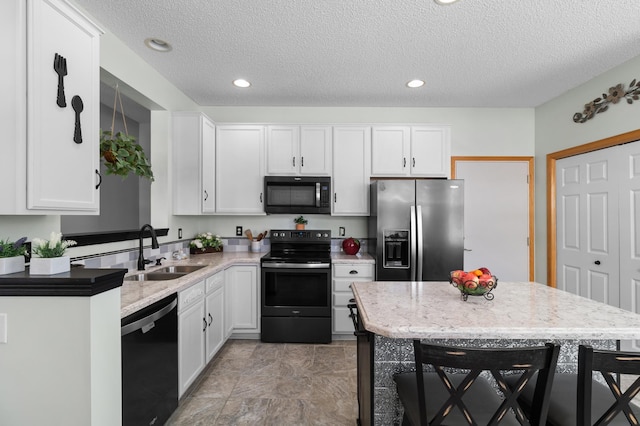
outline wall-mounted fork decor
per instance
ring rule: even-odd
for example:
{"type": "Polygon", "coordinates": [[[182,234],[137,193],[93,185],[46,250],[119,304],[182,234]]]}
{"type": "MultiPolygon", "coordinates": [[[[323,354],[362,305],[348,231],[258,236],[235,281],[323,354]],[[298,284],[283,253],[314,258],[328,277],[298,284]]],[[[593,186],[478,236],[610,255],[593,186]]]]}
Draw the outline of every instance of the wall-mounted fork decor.
{"type": "Polygon", "coordinates": [[[54,58],[54,62],[53,66],[54,70],[58,75],[57,103],[58,106],[62,108],[66,107],[66,102],[64,90],[64,78],[67,74],[67,65],[66,58],[56,53],[54,58]]]}

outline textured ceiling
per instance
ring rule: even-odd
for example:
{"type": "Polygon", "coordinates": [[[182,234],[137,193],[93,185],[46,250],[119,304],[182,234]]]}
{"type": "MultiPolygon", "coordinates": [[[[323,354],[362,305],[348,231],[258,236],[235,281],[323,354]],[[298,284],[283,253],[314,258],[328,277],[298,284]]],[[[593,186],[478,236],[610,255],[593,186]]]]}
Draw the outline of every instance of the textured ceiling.
{"type": "MultiPolygon", "coordinates": [[[[411,107],[535,107],[640,54],[640,0],[462,0],[450,6],[440,6],[429,0],[72,0],[197,103],[204,106],[388,106],[411,107]],[[142,42],[149,37],[164,39],[174,47],[168,54],[151,51],[142,42]],[[249,89],[237,89],[230,83],[237,78],[245,78],[253,84],[249,89]],[[408,89],[404,83],[415,78],[426,80],[426,85],[419,89],[408,89]]],[[[629,81],[640,75],[629,75],[629,81]]]]}

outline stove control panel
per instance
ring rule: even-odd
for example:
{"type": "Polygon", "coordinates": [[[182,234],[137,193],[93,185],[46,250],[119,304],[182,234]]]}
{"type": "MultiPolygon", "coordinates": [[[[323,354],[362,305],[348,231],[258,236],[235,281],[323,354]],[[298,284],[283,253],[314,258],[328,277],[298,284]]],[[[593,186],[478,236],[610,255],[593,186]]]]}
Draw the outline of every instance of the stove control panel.
{"type": "Polygon", "coordinates": [[[271,243],[278,242],[330,242],[331,238],[331,230],[272,230],[270,233],[271,243]]]}

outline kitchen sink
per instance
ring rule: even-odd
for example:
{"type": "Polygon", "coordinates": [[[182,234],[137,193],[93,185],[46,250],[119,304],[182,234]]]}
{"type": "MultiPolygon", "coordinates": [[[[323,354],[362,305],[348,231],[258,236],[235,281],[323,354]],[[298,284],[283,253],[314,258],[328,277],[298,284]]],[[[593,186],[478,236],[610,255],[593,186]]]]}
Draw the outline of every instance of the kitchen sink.
{"type": "Polygon", "coordinates": [[[202,265],[178,265],[174,266],[168,266],[160,270],[164,273],[190,273],[198,270],[204,268],[204,266],[202,265]]]}
{"type": "Polygon", "coordinates": [[[124,280],[129,281],[156,281],[171,280],[183,277],[187,274],[184,273],[158,272],[152,272],[148,273],[140,273],[126,277],[125,276],[124,280]]]}

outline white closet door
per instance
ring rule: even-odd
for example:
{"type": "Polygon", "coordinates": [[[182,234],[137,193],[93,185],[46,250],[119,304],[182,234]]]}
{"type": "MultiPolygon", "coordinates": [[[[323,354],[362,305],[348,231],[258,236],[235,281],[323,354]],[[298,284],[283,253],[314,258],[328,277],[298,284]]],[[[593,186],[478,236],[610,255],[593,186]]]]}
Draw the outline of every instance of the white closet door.
{"type": "Polygon", "coordinates": [[[620,300],[619,278],[618,183],[619,165],[609,150],[600,150],[559,160],[556,164],[557,257],[557,288],[618,307],[620,300]]]}
{"type": "Polygon", "coordinates": [[[621,168],[621,176],[619,185],[620,193],[620,292],[620,307],[640,314],[640,141],[629,144],[620,146],[621,168]]]}
{"type": "Polygon", "coordinates": [[[529,281],[529,185],[528,181],[529,161],[477,161],[455,160],[455,178],[465,180],[464,201],[464,227],[465,241],[464,266],[465,270],[486,266],[502,281],[529,281]]]}

